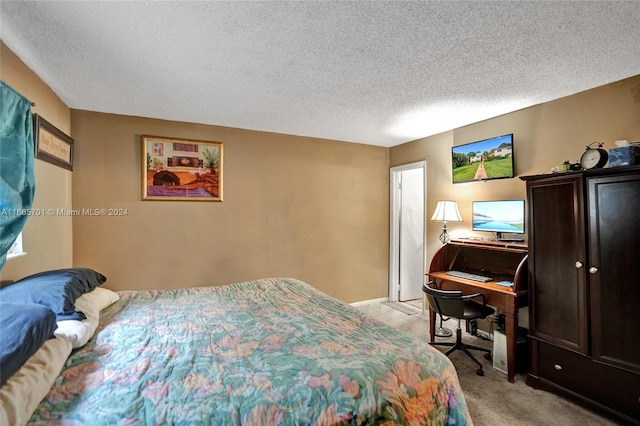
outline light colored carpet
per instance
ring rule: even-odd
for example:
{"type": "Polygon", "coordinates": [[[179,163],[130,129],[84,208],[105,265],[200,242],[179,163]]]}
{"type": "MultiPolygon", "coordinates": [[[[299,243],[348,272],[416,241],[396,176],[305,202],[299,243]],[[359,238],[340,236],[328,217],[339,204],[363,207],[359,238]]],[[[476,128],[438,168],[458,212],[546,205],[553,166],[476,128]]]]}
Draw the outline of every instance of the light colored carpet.
{"type": "Polygon", "coordinates": [[[420,313],[421,312],[418,308],[414,308],[409,304],[407,304],[399,302],[395,302],[383,301],[385,302],[380,302],[391,308],[399,311],[405,314],[410,315],[416,315],[420,313]]]}
{"type": "MultiPolygon", "coordinates": [[[[483,354],[479,353],[477,357],[483,364],[485,376],[476,376],[477,366],[460,351],[455,351],[450,357],[458,372],[459,378],[475,426],[527,426],[531,425],[596,426],[616,425],[617,423],[557,395],[527,386],[525,374],[517,374],[514,383],[509,383],[505,374],[494,369],[490,361],[484,359],[483,354]]],[[[407,315],[380,302],[371,302],[354,306],[359,309],[390,325],[424,341],[428,342],[429,321],[427,315],[407,315]]],[[[492,343],[464,333],[463,341],[478,346],[492,348],[492,343]]],[[[445,323],[445,327],[455,330],[457,324],[453,319],[445,323]]],[[[455,337],[447,339],[437,338],[437,341],[455,341],[455,337]]],[[[443,346],[435,346],[444,353],[448,348],[443,346]]]]}

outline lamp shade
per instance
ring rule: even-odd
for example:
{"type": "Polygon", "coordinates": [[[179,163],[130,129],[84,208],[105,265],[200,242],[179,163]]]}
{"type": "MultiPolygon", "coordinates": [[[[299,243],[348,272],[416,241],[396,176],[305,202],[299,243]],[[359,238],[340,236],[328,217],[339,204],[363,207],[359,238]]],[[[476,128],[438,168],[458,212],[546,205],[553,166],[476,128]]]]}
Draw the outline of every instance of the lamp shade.
{"type": "Polygon", "coordinates": [[[431,218],[432,221],[451,222],[462,222],[462,219],[460,215],[456,201],[442,200],[444,201],[438,201],[435,212],[431,218]]]}

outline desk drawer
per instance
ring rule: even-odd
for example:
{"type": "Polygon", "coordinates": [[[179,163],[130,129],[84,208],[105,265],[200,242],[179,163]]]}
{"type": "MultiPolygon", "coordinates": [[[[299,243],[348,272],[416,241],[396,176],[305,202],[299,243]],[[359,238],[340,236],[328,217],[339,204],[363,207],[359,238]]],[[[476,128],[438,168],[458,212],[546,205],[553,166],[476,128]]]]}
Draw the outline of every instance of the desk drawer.
{"type": "Polygon", "coordinates": [[[540,342],[539,346],[539,371],[540,377],[545,379],[614,410],[636,419],[640,419],[640,375],[593,361],[589,357],[540,342]]]}

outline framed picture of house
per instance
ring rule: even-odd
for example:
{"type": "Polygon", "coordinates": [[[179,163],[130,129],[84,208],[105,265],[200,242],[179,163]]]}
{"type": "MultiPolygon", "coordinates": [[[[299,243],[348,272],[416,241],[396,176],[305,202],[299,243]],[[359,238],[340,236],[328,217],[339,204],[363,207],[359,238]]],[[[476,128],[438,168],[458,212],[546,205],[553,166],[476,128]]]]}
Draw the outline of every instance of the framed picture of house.
{"type": "Polygon", "coordinates": [[[72,171],[74,158],[74,140],[63,132],[50,123],[38,114],[34,114],[33,118],[34,126],[34,138],[35,158],[48,162],[72,171]]]}
{"type": "Polygon", "coordinates": [[[173,138],[154,136],[141,136],[142,156],[142,200],[197,201],[222,201],[223,187],[223,143],[206,141],[173,138]]]}

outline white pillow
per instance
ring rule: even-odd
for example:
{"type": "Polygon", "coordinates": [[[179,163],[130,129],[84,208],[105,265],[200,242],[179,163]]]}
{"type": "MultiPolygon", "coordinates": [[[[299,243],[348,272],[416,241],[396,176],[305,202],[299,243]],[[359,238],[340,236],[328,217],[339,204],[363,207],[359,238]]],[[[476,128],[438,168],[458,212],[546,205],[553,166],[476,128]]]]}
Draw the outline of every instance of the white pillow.
{"type": "Polygon", "coordinates": [[[118,294],[105,288],[97,287],[89,293],[84,294],[77,299],[75,303],[76,309],[83,312],[88,316],[89,313],[93,313],[97,317],[100,311],[104,309],[119,300],[118,294]]]}
{"type": "Polygon", "coordinates": [[[89,320],[87,319],[81,321],[77,320],[64,320],[56,322],[58,326],[54,333],[58,337],[62,336],[70,340],[74,348],[78,348],[84,345],[92,337],[88,327],[85,323],[89,320]]]}
{"type": "Polygon", "coordinates": [[[105,288],[97,287],[92,291],[81,296],[76,300],[75,304],[76,310],[83,312],[87,318],[81,321],[77,320],[66,320],[57,322],[58,327],[55,332],[56,335],[62,335],[68,338],[72,343],[74,348],[78,348],[84,346],[94,334],[99,322],[99,315],[101,310],[109,306],[119,300],[119,296],[114,292],[105,288]]]}

